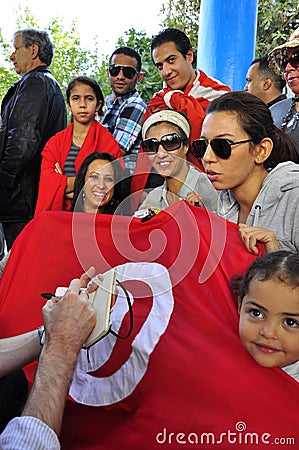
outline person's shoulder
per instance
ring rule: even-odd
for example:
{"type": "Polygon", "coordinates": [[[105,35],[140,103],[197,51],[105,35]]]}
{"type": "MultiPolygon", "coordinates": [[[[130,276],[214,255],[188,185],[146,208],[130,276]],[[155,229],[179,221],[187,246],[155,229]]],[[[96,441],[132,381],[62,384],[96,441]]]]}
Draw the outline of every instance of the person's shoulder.
{"type": "Polygon", "coordinates": [[[23,85],[29,84],[34,82],[36,86],[37,85],[46,87],[53,86],[55,92],[58,91],[62,94],[58,83],[54,76],[52,74],[49,67],[47,66],[42,65],[35,68],[29,71],[22,77],[21,81],[23,85]]]}
{"type": "Polygon", "coordinates": [[[131,106],[135,104],[138,105],[138,109],[141,106],[145,108],[147,107],[147,106],[146,102],[142,99],[141,95],[135,90],[136,91],[132,92],[129,94],[124,98],[125,102],[124,107],[129,106],[131,106]]]}
{"type": "Polygon", "coordinates": [[[114,142],[115,141],[117,145],[118,145],[115,139],[109,130],[97,120],[94,120],[92,125],[102,137],[105,137],[105,139],[110,140],[114,142]]]}
{"type": "Polygon", "coordinates": [[[280,112],[289,109],[292,103],[292,98],[287,98],[277,102],[271,106],[269,108],[272,114],[273,113],[280,112]]]}

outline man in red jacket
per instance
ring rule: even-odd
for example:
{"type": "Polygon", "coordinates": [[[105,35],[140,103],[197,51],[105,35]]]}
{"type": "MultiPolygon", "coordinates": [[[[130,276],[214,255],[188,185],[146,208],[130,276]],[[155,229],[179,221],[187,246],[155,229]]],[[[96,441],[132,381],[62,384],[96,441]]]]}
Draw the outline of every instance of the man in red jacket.
{"type": "MultiPolygon", "coordinates": [[[[151,51],[152,59],[159,72],[164,84],[164,88],[153,96],[148,105],[144,120],[155,111],[163,109],[173,109],[185,113],[190,123],[191,127],[190,144],[195,139],[199,138],[201,133],[201,128],[207,106],[215,98],[231,90],[230,88],[214,78],[208,76],[200,69],[194,70],[193,65],[195,57],[189,38],[180,30],[173,28],[169,28],[164,30],[154,37],[151,43],[151,51]]],[[[153,180],[158,175],[150,173],[151,167],[146,156],[141,152],[137,160],[136,169],[132,180],[131,191],[134,195],[133,202],[136,207],[140,201],[141,194],[143,189],[156,187],[153,180]]],[[[200,164],[191,153],[190,160],[195,165],[200,166],[200,164]]]]}

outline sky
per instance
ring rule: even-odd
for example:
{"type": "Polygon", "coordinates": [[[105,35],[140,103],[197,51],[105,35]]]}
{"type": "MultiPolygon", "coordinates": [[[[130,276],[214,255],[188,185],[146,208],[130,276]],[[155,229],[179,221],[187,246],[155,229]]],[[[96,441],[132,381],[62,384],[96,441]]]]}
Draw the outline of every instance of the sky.
{"type": "Polygon", "coordinates": [[[94,37],[97,36],[97,40],[100,48],[100,52],[105,55],[113,52],[116,43],[119,37],[123,36],[125,31],[134,28],[138,31],[144,31],[150,37],[160,31],[159,25],[162,19],[160,11],[163,0],[150,0],[149,2],[144,0],[96,0],[82,1],[78,3],[74,0],[50,0],[46,2],[42,0],[26,0],[26,3],[19,0],[2,0],[0,19],[0,27],[6,41],[9,42],[16,28],[15,18],[19,9],[23,10],[27,6],[33,15],[39,22],[39,28],[45,28],[54,17],[60,17],[64,19],[64,22],[68,27],[73,19],[77,19],[82,46],[88,48],[94,43],[94,37]]]}

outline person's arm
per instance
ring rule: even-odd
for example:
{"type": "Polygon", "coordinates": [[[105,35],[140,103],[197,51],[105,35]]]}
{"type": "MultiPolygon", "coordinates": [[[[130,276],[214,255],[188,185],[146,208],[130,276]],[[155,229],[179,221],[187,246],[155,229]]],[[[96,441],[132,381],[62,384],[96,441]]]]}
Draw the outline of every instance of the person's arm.
{"type": "Polygon", "coordinates": [[[70,284],[69,288],[60,301],[49,300],[43,308],[43,317],[45,329],[45,342],[40,356],[39,363],[34,382],[22,416],[32,416],[37,418],[54,430],[59,436],[67,395],[79,352],[83,344],[95,325],[96,321],[94,310],[88,301],[88,296],[84,291],[80,291],[81,283],[79,279],[74,279],[70,284]]]}
{"type": "Polygon", "coordinates": [[[41,351],[41,347],[39,335],[37,329],[20,335],[2,339],[0,341],[0,377],[5,375],[16,370],[21,367],[37,359],[41,351]]]}

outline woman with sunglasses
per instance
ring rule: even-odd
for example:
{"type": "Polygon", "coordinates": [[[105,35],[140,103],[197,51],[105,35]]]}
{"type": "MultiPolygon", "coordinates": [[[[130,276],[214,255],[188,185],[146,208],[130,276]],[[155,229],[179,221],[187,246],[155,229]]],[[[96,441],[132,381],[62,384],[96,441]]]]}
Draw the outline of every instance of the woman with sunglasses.
{"type": "Polygon", "coordinates": [[[109,131],[96,120],[96,115],[102,115],[103,95],[99,85],[94,79],[84,76],[78,76],[70,81],[66,91],[67,105],[71,113],[71,123],[66,129],[58,133],[47,142],[43,150],[39,191],[35,215],[45,210],[70,210],[73,196],[75,178],[79,168],[86,156],[95,151],[105,151],[117,158],[122,158],[119,145],[109,131]]]}
{"type": "Polygon", "coordinates": [[[299,28],[297,28],[286,42],[272,50],[269,55],[269,63],[277,73],[285,79],[294,96],[281,101],[274,105],[270,108],[275,124],[289,134],[296,144],[298,154],[299,152],[299,28]]]}
{"type": "Polygon", "coordinates": [[[194,167],[188,162],[189,141],[190,131],[190,125],[185,115],[179,112],[168,109],[156,112],[147,118],[143,125],[142,132],[142,145],[143,151],[147,154],[152,165],[156,172],[165,179],[164,183],[150,191],[146,198],[138,209],[156,209],[161,210],[182,199],[186,200],[189,204],[204,207],[209,210],[216,211],[218,200],[218,195],[205,174],[194,167]]]}
{"type": "Polygon", "coordinates": [[[257,253],[257,242],[261,242],[266,252],[284,249],[294,252],[299,252],[299,172],[298,155],[291,139],[282,131],[275,127],[269,108],[263,101],[247,92],[232,92],[212,101],[207,110],[202,129],[202,137],[193,143],[193,149],[197,157],[201,159],[207,175],[216,190],[220,191],[220,199],[217,212],[226,219],[239,224],[240,234],[245,244],[250,251],[257,253]]]}

